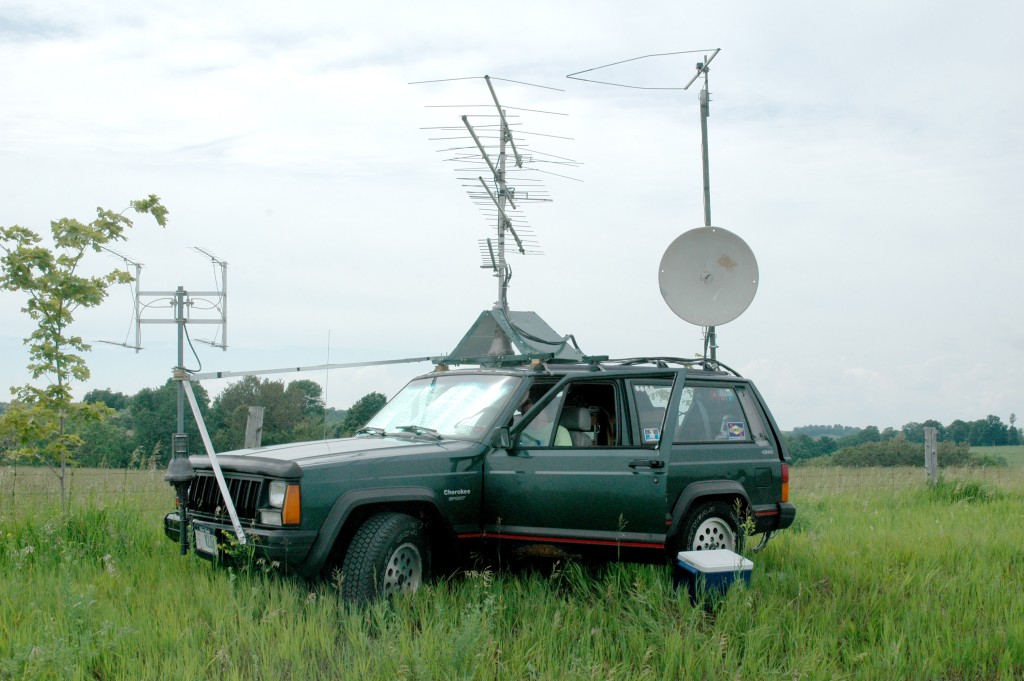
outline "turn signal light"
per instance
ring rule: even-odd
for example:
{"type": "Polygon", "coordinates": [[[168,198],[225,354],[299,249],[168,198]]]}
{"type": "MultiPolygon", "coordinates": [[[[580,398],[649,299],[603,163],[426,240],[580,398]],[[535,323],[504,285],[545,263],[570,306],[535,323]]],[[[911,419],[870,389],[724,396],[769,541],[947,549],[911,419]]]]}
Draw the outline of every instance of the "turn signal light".
{"type": "Polygon", "coordinates": [[[284,504],[282,510],[282,525],[296,525],[300,524],[301,518],[301,501],[300,486],[297,484],[288,484],[285,495],[284,504]]]}
{"type": "Polygon", "coordinates": [[[789,468],[788,464],[784,463],[781,466],[782,487],[781,496],[781,502],[784,503],[788,502],[789,498],[789,468]]]}

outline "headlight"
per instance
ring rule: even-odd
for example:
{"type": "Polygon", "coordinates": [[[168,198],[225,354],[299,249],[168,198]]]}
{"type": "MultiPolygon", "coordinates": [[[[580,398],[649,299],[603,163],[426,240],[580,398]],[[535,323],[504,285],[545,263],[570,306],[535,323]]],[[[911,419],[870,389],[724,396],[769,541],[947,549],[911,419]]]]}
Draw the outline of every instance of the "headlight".
{"type": "Polygon", "coordinates": [[[260,522],[265,525],[282,526],[282,521],[281,512],[277,510],[265,510],[260,510],[260,522]]]}
{"type": "Polygon", "coordinates": [[[284,481],[276,481],[270,481],[268,493],[268,500],[269,506],[279,509],[283,507],[287,489],[287,483],[284,481]]]}
{"type": "Polygon", "coordinates": [[[277,526],[288,525],[298,525],[301,521],[301,501],[300,488],[298,484],[279,480],[273,480],[268,483],[267,494],[267,504],[269,508],[260,511],[260,523],[277,526]]]}

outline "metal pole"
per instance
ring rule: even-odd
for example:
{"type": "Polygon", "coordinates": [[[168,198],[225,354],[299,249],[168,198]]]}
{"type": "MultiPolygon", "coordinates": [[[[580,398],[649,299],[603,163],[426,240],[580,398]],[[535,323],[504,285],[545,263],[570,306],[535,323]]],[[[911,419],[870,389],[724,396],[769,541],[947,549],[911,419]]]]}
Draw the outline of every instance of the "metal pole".
{"type": "MultiPolygon", "coordinates": [[[[184,370],[184,327],[185,323],[184,308],[184,290],[182,286],[178,286],[175,295],[175,321],[177,325],[177,364],[175,369],[184,370]]],[[[184,404],[185,396],[183,383],[178,380],[177,397],[177,435],[184,435],[184,404]]]]}
{"type": "MultiPolygon", "coordinates": [[[[177,365],[175,369],[175,375],[179,375],[184,369],[184,288],[178,285],[175,297],[175,319],[177,323],[177,365]]],[[[181,485],[177,488],[179,499],[179,516],[180,520],[179,533],[180,552],[183,556],[187,554],[188,547],[187,516],[187,486],[181,485]]],[[[177,450],[177,441],[185,437],[184,432],[184,411],[185,389],[182,380],[177,380],[177,415],[175,444],[171,450],[177,450]]],[[[180,454],[176,451],[171,451],[171,459],[175,458],[180,454]]],[[[186,451],[183,456],[187,460],[188,455],[186,451]]]]}
{"type": "MultiPolygon", "coordinates": [[[[707,58],[702,66],[705,79],[704,87],[699,94],[701,122],[702,154],[703,186],[704,211],[705,227],[711,227],[710,186],[708,138],[707,127],[707,121],[709,114],[709,99],[707,58]]],[[[710,348],[710,358],[713,362],[717,356],[717,335],[715,326],[708,326],[708,344],[710,348]]]]}
{"type": "Polygon", "coordinates": [[[708,92],[706,87],[699,92],[701,119],[702,152],[703,188],[704,214],[705,226],[711,226],[710,186],[707,120],[709,113],[708,92]]]}
{"type": "Polygon", "coordinates": [[[497,232],[498,236],[499,288],[499,305],[503,312],[508,313],[507,293],[508,277],[508,267],[505,256],[505,237],[506,219],[504,210],[507,199],[507,190],[505,181],[506,159],[506,146],[510,136],[509,128],[502,114],[501,119],[501,138],[498,159],[498,167],[495,177],[498,189],[498,207],[499,211],[497,232]]]}

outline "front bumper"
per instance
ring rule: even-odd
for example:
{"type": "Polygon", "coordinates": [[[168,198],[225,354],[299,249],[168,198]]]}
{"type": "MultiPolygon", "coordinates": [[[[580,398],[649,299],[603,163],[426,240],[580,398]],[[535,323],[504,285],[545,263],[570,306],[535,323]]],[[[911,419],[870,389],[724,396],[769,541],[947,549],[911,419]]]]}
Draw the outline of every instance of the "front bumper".
{"type": "MultiPolygon", "coordinates": [[[[307,556],[317,536],[317,532],[290,528],[243,527],[248,542],[253,546],[253,555],[257,558],[261,558],[287,572],[302,572],[299,568],[307,556]]],[[[196,517],[189,524],[189,535],[190,545],[195,550],[195,526],[199,526],[213,532],[219,547],[228,547],[238,545],[232,524],[212,521],[196,517]]],[[[196,550],[196,554],[208,560],[217,560],[230,563],[239,563],[239,556],[250,555],[242,550],[227,550],[219,548],[216,554],[196,550]]],[[[176,543],[180,543],[180,516],[176,511],[164,516],[164,534],[176,543]]]]}

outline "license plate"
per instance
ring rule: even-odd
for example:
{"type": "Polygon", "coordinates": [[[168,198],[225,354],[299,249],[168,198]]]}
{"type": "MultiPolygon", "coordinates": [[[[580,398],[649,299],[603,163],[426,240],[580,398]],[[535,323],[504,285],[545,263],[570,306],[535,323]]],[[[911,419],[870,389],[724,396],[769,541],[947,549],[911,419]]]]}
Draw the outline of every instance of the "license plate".
{"type": "Polygon", "coordinates": [[[213,529],[202,526],[194,525],[195,545],[196,550],[205,553],[209,555],[216,556],[218,551],[216,535],[213,529]]]}

